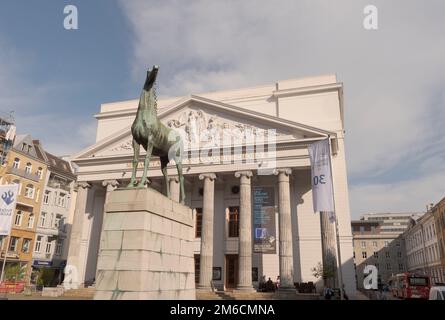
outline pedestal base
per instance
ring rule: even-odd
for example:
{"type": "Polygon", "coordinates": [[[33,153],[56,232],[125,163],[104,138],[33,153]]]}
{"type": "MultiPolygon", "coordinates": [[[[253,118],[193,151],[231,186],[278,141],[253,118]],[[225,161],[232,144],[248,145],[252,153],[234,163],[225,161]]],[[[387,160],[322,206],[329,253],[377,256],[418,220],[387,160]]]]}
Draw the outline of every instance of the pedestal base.
{"type": "Polygon", "coordinates": [[[110,194],[105,208],[104,227],[102,232],[96,279],[96,293],[94,299],[99,300],[141,300],[162,299],[166,300],[179,299],[196,299],[195,287],[194,260],[192,241],[193,237],[193,222],[191,209],[172,200],[152,189],[117,189],[110,194]]]}

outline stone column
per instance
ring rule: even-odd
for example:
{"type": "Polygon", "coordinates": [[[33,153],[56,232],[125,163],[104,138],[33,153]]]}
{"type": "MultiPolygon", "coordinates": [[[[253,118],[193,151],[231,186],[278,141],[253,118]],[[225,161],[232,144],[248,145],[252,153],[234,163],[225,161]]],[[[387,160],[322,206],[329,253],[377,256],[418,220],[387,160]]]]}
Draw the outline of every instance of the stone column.
{"type": "Polygon", "coordinates": [[[116,180],[105,180],[102,182],[102,186],[105,187],[106,187],[105,204],[108,202],[109,197],[110,193],[116,189],[119,185],[119,182],[116,180]]]}
{"type": "Polygon", "coordinates": [[[320,212],[321,241],[322,247],[322,254],[323,270],[327,277],[323,277],[326,285],[332,288],[337,287],[336,278],[336,269],[337,264],[336,251],[336,245],[335,224],[330,222],[329,216],[329,212],[320,212]]]}
{"type": "Polygon", "coordinates": [[[284,168],[275,170],[275,175],[278,175],[279,213],[279,260],[280,282],[280,289],[294,289],[293,278],[293,254],[291,216],[290,189],[290,181],[289,177],[292,172],[290,168],[284,168]]]}
{"type": "Polygon", "coordinates": [[[252,219],[251,196],[251,183],[252,171],[239,171],[235,173],[235,177],[240,178],[240,214],[239,237],[239,246],[238,281],[237,290],[244,290],[253,291],[252,280],[252,219]]]}
{"type": "Polygon", "coordinates": [[[203,210],[202,225],[201,240],[200,263],[200,271],[198,288],[201,289],[210,290],[213,272],[213,232],[214,210],[214,183],[216,176],[213,172],[199,175],[199,179],[204,181],[203,210]]]}
{"type": "Polygon", "coordinates": [[[64,286],[68,289],[74,289],[84,282],[85,261],[86,257],[81,257],[80,252],[82,236],[84,225],[84,217],[86,209],[88,191],[92,186],[86,182],[77,182],[74,189],[77,190],[77,196],[75,209],[71,231],[67,263],[70,269],[71,273],[69,277],[65,277],[64,286]]]}
{"type": "Polygon", "coordinates": [[[178,202],[179,202],[180,192],[179,178],[176,176],[172,177],[169,177],[169,185],[171,200],[178,202]]]}

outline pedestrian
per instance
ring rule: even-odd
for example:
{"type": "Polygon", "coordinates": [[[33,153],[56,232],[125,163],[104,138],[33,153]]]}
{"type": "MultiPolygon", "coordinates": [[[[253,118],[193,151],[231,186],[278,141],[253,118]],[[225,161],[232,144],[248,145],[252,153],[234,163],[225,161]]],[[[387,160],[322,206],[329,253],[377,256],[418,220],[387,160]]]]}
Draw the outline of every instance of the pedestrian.
{"type": "Polygon", "coordinates": [[[325,287],[324,292],[324,296],[326,300],[331,300],[332,297],[334,293],[333,292],[331,288],[329,287],[325,287]]]}

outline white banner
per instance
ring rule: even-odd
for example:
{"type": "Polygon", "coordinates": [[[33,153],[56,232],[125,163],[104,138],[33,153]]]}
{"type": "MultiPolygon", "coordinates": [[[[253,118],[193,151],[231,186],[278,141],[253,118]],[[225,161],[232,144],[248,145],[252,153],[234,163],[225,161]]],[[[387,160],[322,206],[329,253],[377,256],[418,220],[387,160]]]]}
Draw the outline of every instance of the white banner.
{"type": "Polygon", "coordinates": [[[13,184],[11,185],[0,185],[0,235],[9,235],[10,233],[13,218],[16,205],[18,190],[18,184],[13,184]]]}
{"type": "Polygon", "coordinates": [[[331,173],[330,150],[329,138],[312,144],[308,147],[311,164],[311,170],[313,202],[314,212],[319,212],[323,211],[328,212],[334,212],[332,175],[331,173]]]}

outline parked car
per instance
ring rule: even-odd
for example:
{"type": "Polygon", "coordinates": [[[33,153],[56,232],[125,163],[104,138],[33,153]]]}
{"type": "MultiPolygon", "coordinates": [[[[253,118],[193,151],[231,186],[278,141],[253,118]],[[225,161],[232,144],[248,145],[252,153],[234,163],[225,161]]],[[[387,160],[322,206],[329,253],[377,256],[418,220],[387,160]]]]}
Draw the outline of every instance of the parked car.
{"type": "Polygon", "coordinates": [[[445,300],[445,285],[441,286],[432,286],[430,290],[429,296],[429,300],[445,300]]]}

